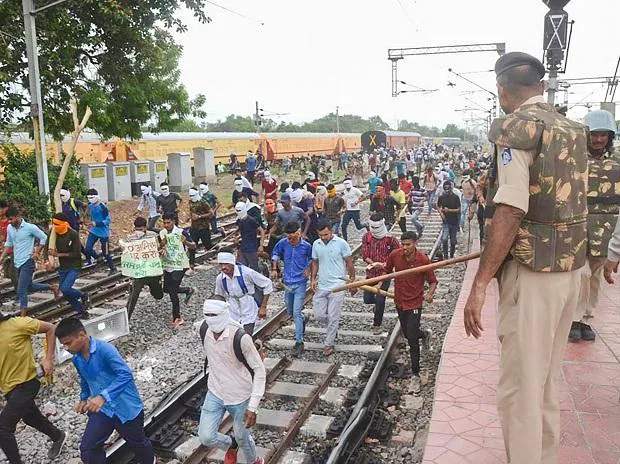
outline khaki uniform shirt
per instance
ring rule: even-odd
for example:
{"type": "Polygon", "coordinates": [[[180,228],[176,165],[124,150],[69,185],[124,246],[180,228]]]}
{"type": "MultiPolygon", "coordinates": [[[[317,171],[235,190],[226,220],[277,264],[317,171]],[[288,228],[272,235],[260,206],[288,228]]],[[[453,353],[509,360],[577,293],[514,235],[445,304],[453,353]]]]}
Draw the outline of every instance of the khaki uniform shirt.
{"type": "Polygon", "coordinates": [[[31,336],[37,334],[40,329],[40,321],[27,317],[14,317],[0,323],[0,391],[4,394],[9,393],[17,386],[36,378],[36,370],[31,339],[31,336]]]}

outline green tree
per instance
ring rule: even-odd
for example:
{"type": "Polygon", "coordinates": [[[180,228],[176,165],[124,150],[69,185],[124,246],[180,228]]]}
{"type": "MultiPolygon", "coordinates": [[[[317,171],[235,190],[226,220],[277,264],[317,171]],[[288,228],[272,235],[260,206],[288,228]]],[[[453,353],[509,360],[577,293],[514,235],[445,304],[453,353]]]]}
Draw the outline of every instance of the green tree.
{"type": "MultiPolygon", "coordinates": [[[[30,222],[47,225],[51,218],[51,210],[48,203],[49,199],[46,195],[39,194],[38,189],[35,152],[22,152],[13,145],[9,144],[0,145],[0,165],[3,171],[3,176],[0,182],[0,197],[21,208],[30,222]]],[[[86,187],[79,171],[79,162],[74,159],[65,179],[64,185],[69,188],[74,198],[84,198],[86,191],[86,187]]],[[[48,169],[51,186],[55,184],[62,167],[48,160],[48,169]]]]}
{"type": "MultiPolygon", "coordinates": [[[[178,65],[181,47],[174,43],[172,32],[185,32],[186,26],[178,17],[178,9],[186,7],[203,23],[211,21],[204,12],[205,0],[70,0],[60,5],[36,14],[43,107],[47,132],[58,140],[73,129],[71,116],[66,110],[70,95],[75,95],[80,103],[80,114],[87,105],[94,111],[89,127],[104,137],[113,136],[139,138],[142,126],[146,125],[150,131],[171,130],[189,116],[204,117],[202,109],[206,99],[201,94],[192,100],[181,83],[178,65]]],[[[5,0],[0,3],[0,116],[0,128],[13,124],[24,124],[31,129],[28,112],[23,110],[29,106],[28,76],[22,14],[22,2],[18,0],[5,0]]]]}

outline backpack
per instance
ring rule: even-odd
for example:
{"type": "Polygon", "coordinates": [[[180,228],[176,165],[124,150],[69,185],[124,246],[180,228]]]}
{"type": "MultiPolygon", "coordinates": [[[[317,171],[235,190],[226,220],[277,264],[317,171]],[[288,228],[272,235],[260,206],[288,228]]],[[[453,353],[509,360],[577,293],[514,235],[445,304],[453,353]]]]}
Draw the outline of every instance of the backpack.
{"type": "MultiPolygon", "coordinates": [[[[233,347],[234,353],[238,361],[242,363],[246,368],[250,374],[253,380],[254,376],[254,371],[249,365],[242,351],[241,344],[241,339],[246,333],[243,328],[239,327],[235,333],[233,341],[233,347]]],[[[201,325],[200,324],[199,333],[204,347],[206,335],[208,328],[207,322],[204,319],[201,325]]],[[[205,356],[204,368],[203,369],[206,376],[208,363],[208,358],[205,356]]]]}
{"type": "MultiPolygon", "coordinates": [[[[245,267],[241,264],[237,264],[238,269],[240,274],[237,278],[237,281],[244,295],[248,294],[248,290],[243,278],[243,272],[242,268],[245,267]]],[[[226,277],[222,277],[222,285],[226,294],[230,294],[228,289],[226,277]]],[[[259,301],[259,297],[256,293],[252,295],[258,306],[262,305],[262,301],[259,301]]]]}

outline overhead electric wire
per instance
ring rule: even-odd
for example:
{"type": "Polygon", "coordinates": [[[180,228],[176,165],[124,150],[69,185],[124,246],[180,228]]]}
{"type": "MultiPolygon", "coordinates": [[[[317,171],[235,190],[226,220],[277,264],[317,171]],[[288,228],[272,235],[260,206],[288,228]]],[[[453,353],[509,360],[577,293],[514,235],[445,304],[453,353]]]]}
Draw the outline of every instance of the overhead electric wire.
{"type": "Polygon", "coordinates": [[[417,25],[416,25],[403,4],[402,4],[401,0],[396,0],[412,25],[412,26],[417,27],[417,25]]]}
{"type": "Polygon", "coordinates": [[[263,21],[252,18],[249,17],[239,12],[214,2],[210,0],[205,0],[205,2],[222,9],[226,11],[241,17],[249,21],[258,23],[262,26],[265,25],[263,21]]]}
{"type": "Polygon", "coordinates": [[[568,108],[569,110],[579,105],[591,96],[598,91],[602,89],[602,84],[601,87],[596,89],[587,95],[582,99],[568,108]]]}

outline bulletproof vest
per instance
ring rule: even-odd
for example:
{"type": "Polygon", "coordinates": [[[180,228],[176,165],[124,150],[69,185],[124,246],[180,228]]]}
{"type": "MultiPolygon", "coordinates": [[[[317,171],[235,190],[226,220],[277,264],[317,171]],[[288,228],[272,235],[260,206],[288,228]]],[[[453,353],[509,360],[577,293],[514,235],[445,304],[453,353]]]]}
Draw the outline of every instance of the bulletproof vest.
{"type": "Polygon", "coordinates": [[[615,228],[620,204],[620,163],[614,157],[606,157],[599,159],[591,157],[588,160],[588,194],[587,198],[588,208],[588,255],[598,257],[607,257],[608,245],[615,228]]]}
{"type": "Polygon", "coordinates": [[[492,201],[498,188],[497,177],[498,159],[505,147],[534,152],[533,163],[529,170],[529,204],[528,211],[521,224],[511,251],[511,257],[536,272],[563,272],[577,269],[585,265],[587,244],[587,131],[585,126],[570,120],[555,111],[554,107],[543,102],[523,106],[508,116],[495,119],[489,133],[489,140],[495,144],[495,153],[489,176],[488,196],[485,211],[486,225],[492,227],[492,218],[495,208],[492,201]]]}

